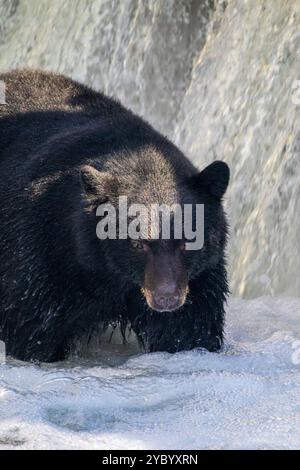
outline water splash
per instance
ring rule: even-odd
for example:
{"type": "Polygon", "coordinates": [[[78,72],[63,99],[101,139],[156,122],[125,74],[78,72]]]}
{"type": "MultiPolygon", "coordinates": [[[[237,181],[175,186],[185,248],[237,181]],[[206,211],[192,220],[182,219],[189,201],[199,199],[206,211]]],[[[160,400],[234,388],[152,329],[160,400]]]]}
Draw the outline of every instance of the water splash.
{"type": "Polygon", "coordinates": [[[132,349],[122,351],[116,338],[117,347],[114,354],[110,349],[111,358],[115,353],[116,359],[113,366],[108,362],[102,352],[96,358],[94,349],[89,359],[87,352],[84,360],[76,358],[64,363],[38,366],[11,361],[0,367],[0,448],[41,449],[52,448],[113,449],[212,448],[261,449],[269,448],[299,449],[300,435],[300,366],[293,362],[293,345],[299,334],[299,321],[300,301],[296,299],[278,299],[263,298],[250,301],[231,301],[228,308],[226,344],[222,353],[218,354],[196,351],[178,353],[173,355],[162,353],[144,355],[138,354],[132,355],[132,349]]]}

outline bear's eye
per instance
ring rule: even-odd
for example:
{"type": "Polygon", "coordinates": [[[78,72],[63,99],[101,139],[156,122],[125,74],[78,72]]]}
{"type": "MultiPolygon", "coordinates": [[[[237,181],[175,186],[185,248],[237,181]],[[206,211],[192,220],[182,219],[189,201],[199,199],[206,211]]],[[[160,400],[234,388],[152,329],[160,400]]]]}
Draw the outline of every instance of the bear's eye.
{"type": "Polygon", "coordinates": [[[145,242],[140,240],[133,240],[132,242],[132,246],[135,250],[139,251],[143,252],[141,251],[145,251],[147,250],[147,246],[145,242]]]}

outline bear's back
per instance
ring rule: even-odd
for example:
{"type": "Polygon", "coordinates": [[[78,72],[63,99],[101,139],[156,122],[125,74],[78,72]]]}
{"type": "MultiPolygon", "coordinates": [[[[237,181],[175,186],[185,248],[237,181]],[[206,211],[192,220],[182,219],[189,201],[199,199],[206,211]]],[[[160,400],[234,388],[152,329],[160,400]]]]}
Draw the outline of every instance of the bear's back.
{"type": "Polygon", "coordinates": [[[121,127],[112,123],[119,122],[128,122],[135,119],[130,111],[125,109],[119,102],[64,76],[49,72],[29,70],[17,70],[0,74],[0,79],[5,85],[5,104],[0,104],[0,172],[5,172],[8,166],[18,165],[34,153],[48,153],[52,158],[62,145],[66,146],[80,139],[89,141],[89,133],[101,135],[101,131],[108,123],[115,128],[121,127]]]}
{"type": "Polygon", "coordinates": [[[122,111],[124,112],[124,108],[116,101],[107,97],[101,93],[93,90],[64,76],[49,72],[26,70],[17,70],[0,74],[0,80],[4,82],[5,90],[5,104],[0,104],[0,118],[3,118],[21,113],[51,111],[61,111],[65,112],[76,111],[84,111],[97,113],[103,116],[113,115],[122,111]]]}
{"type": "Polygon", "coordinates": [[[17,70],[0,75],[0,79],[6,84],[6,104],[0,105],[0,174],[5,175],[0,184],[6,194],[9,180],[12,187],[22,185],[23,181],[44,176],[49,173],[56,171],[61,173],[83,165],[87,160],[96,158],[99,168],[104,164],[105,159],[117,154],[123,158],[130,158],[131,153],[148,146],[155,148],[162,158],[170,161],[176,173],[187,176],[195,172],[193,166],[171,142],[152,128],[147,122],[124,107],[117,101],[63,76],[49,72],[24,70],[17,70]]]}

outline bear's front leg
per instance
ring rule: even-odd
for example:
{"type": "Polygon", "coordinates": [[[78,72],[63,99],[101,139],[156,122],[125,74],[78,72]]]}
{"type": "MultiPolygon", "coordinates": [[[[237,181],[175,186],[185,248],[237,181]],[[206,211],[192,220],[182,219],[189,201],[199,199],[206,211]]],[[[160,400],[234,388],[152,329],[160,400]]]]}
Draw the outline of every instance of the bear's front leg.
{"type": "Polygon", "coordinates": [[[48,317],[44,314],[44,322],[42,312],[28,320],[30,310],[25,307],[20,315],[21,308],[9,310],[8,320],[0,331],[0,339],[5,342],[7,355],[23,361],[54,362],[65,359],[69,351],[69,346],[70,342],[65,327],[66,322],[54,314],[48,317]]]}
{"type": "Polygon", "coordinates": [[[24,361],[51,362],[55,362],[63,360],[67,357],[69,350],[69,344],[63,339],[59,339],[59,332],[57,332],[57,337],[55,338],[46,334],[36,332],[35,336],[28,335],[24,332],[21,331],[14,335],[12,341],[10,337],[6,343],[7,354],[17,359],[24,361]]]}

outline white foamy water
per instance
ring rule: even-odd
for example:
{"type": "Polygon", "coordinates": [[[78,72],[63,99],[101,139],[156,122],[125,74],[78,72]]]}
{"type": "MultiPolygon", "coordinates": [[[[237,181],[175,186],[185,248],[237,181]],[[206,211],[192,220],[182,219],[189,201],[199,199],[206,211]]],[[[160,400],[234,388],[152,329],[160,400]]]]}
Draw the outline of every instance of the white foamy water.
{"type": "Polygon", "coordinates": [[[12,361],[0,366],[0,448],[34,449],[161,449],[165,448],[196,449],[232,448],[237,449],[300,448],[300,346],[299,342],[300,310],[300,299],[281,299],[262,298],[250,301],[233,300],[228,305],[226,345],[223,352],[218,354],[196,351],[173,354],[160,353],[126,356],[126,351],[111,353],[105,352],[96,357],[41,367],[12,361]]]}

